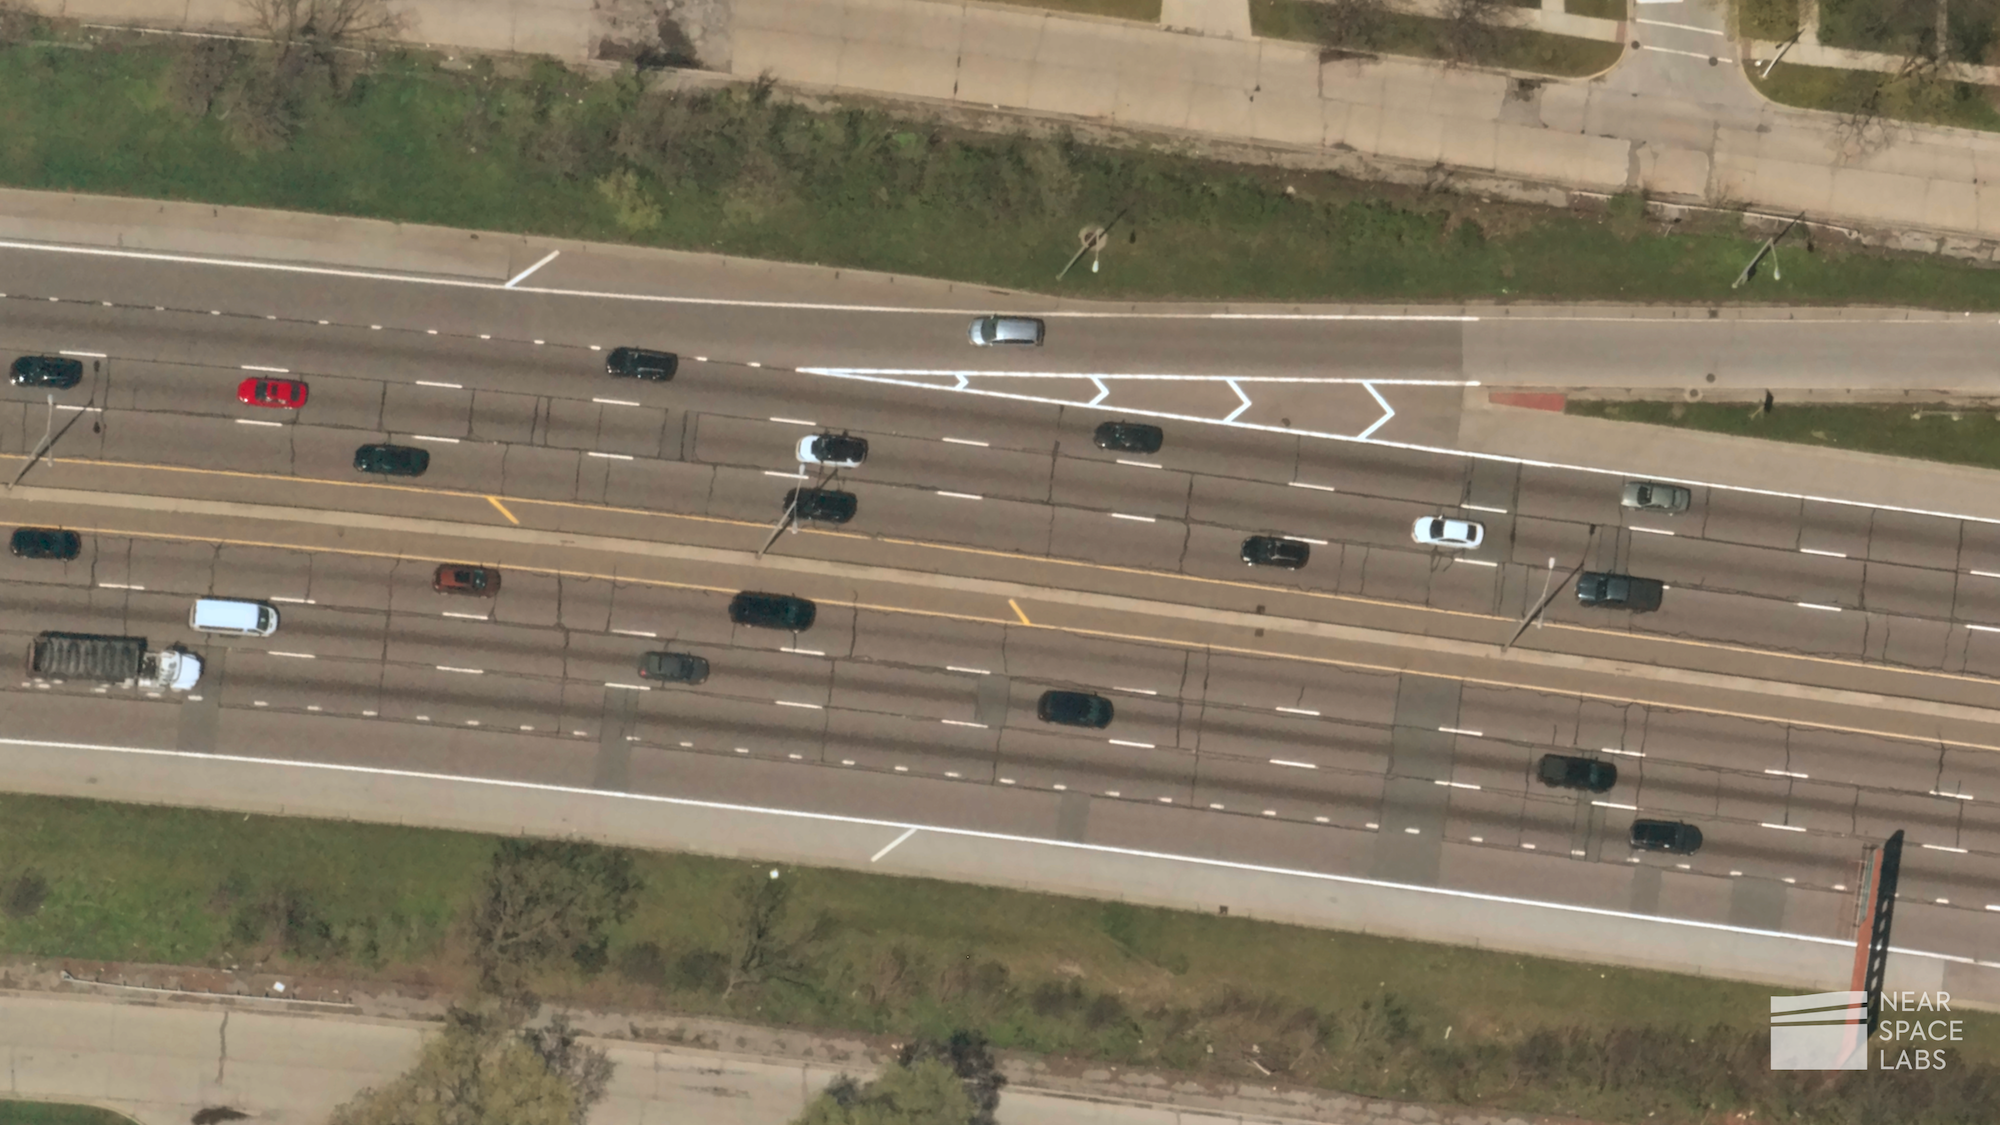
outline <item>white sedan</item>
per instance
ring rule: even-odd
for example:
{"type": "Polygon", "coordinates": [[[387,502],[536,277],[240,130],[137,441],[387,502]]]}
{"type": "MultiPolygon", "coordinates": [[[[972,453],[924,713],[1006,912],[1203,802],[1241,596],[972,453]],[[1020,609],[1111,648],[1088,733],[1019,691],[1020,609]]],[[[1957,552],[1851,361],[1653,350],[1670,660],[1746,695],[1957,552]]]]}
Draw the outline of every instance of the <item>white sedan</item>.
{"type": "Polygon", "coordinates": [[[1484,536],[1483,524],[1477,522],[1436,516],[1421,518],[1414,522],[1412,535],[1413,540],[1421,545],[1451,549],[1474,549],[1482,544],[1484,536]]]}

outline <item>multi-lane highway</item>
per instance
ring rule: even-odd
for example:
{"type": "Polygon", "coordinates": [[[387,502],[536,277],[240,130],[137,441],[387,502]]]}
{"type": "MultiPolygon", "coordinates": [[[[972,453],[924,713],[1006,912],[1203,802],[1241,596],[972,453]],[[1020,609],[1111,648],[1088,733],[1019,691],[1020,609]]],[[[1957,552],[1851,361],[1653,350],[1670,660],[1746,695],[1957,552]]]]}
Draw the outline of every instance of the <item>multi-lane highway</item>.
{"type": "MultiPolygon", "coordinates": [[[[1049,348],[996,354],[964,344],[965,315],[832,307],[823,299],[692,305],[6,250],[17,270],[0,305],[0,346],[84,358],[85,382],[54,397],[26,387],[0,395],[0,448],[14,470],[51,435],[0,518],[87,532],[79,560],[0,562],[0,627],[19,644],[43,628],[127,632],[201,647],[211,670],[194,697],[104,706],[153,708],[184,749],[235,746],[245,730],[289,732],[272,754],[542,776],[645,791],[771,796],[773,769],[795,769],[783,799],[828,808],[965,785],[937,814],[978,819],[979,794],[1006,787],[1065,793],[1064,833],[1087,838],[1092,801],[1172,811],[1154,830],[1183,850],[1240,848],[1243,817],[1284,827],[1282,850],[1325,869],[1764,926],[1832,930],[1864,841],[1909,829],[1904,940],[1952,952],[1989,952],[1984,917],[2000,900],[2000,527],[1976,520],[1705,487],[1677,517],[1621,509],[1617,476],[1327,438],[1369,430],[1407,445],[1445,445],[1459,388],[1496,354],[1456,320],[1176,320],[1123,313],[1053,320],[1049,348]],[[808,481],[792,450],[820,429],[867,436],[869,458],[830,482],[859,498],[855,521],[771,538],[785,491],[808,481]],[[1520,616],[1579,563],[1660,578],[1671,586],[1657,615],[1585,610],[1559,590],[1545,625],[1502,654],[1520,616]],[[187,632],[187,605],[205,593],[268,600],[284,613],[276,636],[222,641],[187,632]],[[819,622],[799,636],[732,627],[723,607],[740,588],[790,591],[819,602],[819,622]],[[1534,763],[1548,751],[1588,752],[1620,767],[1618,786],[1597,797],[1537,784],[1534,763]],[[1623,832],[1637,814],[1698,822],[1709,842],[1693,857],[1633,856],[1623,832]],[[1103,732],[1037,723],[1034,700],[1051,686],[1098,691],[1118,708],[1103,732]],[[628,343],[680,351],[680,376],[658,386],[606,378],[603,352],[628,343]],[[232,391],[247,367],[308,381],[312,399],[297,414],[237,405],[232,391]],[[353,448],[384,439],[428,448],[430,472],[394,483],[353,472],[353,448]],[[492,602],[433,593],[430,569],[444,559],[500,566],[506,584],[492,602]],[[637,657],[662,646],[708,657],[715,673],[697,687],[640,684],[637,657]],[[1434,513],[1482,521],[1486,544],[1462,555],[1418,547],[1409,525],[1434,513]],[[1244,568],[1237,547],[1251,533],[1308,539],[1312,561],[1298,572],[1244,568]],[[1134,457],[1091,445],[1097,422],[1150,417],[1167,431],[1159,454],[1134,457]],[[458,731],[444,751],[417,727],[458,731]]],[[[43,729],[90,686],[10,682],[9,714],[43,729]]],[[[577,289],[662,284],[591,261],[577,289]]],[[[1512,364],[1540,345],[1534,329],[1501,348],[1512,364]]]]}

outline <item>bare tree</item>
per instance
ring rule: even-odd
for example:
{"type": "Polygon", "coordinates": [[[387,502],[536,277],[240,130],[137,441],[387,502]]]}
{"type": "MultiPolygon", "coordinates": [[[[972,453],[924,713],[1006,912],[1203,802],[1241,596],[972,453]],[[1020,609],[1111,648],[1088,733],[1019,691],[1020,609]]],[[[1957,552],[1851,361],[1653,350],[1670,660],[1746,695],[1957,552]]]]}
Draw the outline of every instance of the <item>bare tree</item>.
{"type": "Polygon", "coordinates": [[[300,50],[322,52],[368,40],[392,38],[410,25],[405,14],[390,10],[386,0],[243,0],[251,18],[250,22],[278,46],[282,57],[300,50]]]}
{"type": "Polygon", "coordinates": [[[1467,62],[1491,60],[1500,46],[1501,16],[1512,8],[1507,0],[1445,0],[1440,13],[1439,39],[1450,61],[1467,62]]]}

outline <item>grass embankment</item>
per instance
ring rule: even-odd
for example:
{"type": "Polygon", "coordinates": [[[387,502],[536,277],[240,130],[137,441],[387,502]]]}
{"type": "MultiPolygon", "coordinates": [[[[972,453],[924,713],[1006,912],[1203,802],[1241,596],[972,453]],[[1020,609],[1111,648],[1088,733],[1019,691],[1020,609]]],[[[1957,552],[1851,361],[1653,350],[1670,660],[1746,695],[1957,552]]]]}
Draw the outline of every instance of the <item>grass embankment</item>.
{"type": "Polygon", "coordinates": [[[1162,0],[998,0],[998,2],[1015,6],[1039,8],[1068,13],[1111,17],[1157,24],[1161,18],[1162,0]]]}
{"type": "Polygon", "coordinates": [[[134,1125],[132,1119],[106,1109],[76,1104],[23,1101],[0,1097],[0,1125],[134,1125]]]}
{"type": "MultiPolygon", "coordinates": [[[[791,896],[766,945],[767,980],[733,990],[727,983],[745,940],[739,908],[766,873],[747,863],[650,852],[635,857],[643,888],[632,916],[609,933],[596,975],[573,969],[536,982],[538,993],[558,1003],[730,1016],[759,1022],[908,1036],[976,1028],[1002,1047],[1259,1081],[1252,1059],[1282,1081],[1384,1096],[1676,1125],[1756,1110],[1756,1119],[1933,1125],[1979,1119],[1970,1100],[1999,1078],[2000,1020],[1971,1014],[1945,1073],[1781,1074],[1766,1069],[1767,988],[1196,914],[831,870],[787,870],[791,896]]],[[[465,979],[465,920],[494,854],[495,839],[477,835],[0,795],[0,951],[11,955],[278,967],[288,972],[450,982],[465,979]]]]}
{"type": "Polygon", "coordinates": [[[1783,42],[1798,34],[1800,29],[1799,0],[1734,0],[1734,10],[1739,36],[1746,38],[1783,42]]]}
{"type": "Polygon", "coordinates": [[[1769,415],[1761,414],[1755,404],[1600,401],[1568,400],[1565,410],[1571,414],[1789,442],[2000,470],[2000,420],[1992,410],[1941,405],[1777,404],[1769,415]]]}
{"type": "Polygon", "coordinates": [[[1623,20],[1627,18],[1628,10],[1626,0],[1566,0],[1564,7],[1565,13],[1582,16],[1611,20],[1623,20]]]}
{"type": "Polygon", "coordinates": [[[1386,10],[1370,20],[1366,32],[1353,35],[1341,27],[1335,9],[1312,0],[1251,0],[1252,29],[1257,35],[1306,42],[1345,50],[1458,61],[1562,77],[1579,77],[1597,74],[1614,65],[1622,53],[1623,45],[1510,27],[1491,28],[1480,35],[1481,47],[1475,56],[1463,57],[1452,47],[1445,20],[1386,10]]]}
{"type": "MultiPolygon", "coordinates": [[[[419,54],[388,58],[375,70],[273,104],[254,55],[224,41],[132,40],[111,49],[0,48],[0,181],[12,186],[258,206],[815,262],[1094,297],[1405,300],[1504,299],[1700,301],[1736,299],[1727,286],[1755,246],[1732,221],[1686,220],[1668,237],[1631,207],[1610,215],[1582,215],[1351,181],[1334,175],[1242,166],[1052,140],[956,132],[859,108],[820,114],[751,93],[652,94],[635,77],[592,82],[549,64],[510,78],[481,63],[470,73],[447,71],[419,54]],[[1053,275],[1074,252],[1080,226],[1126,213],[1099,274],[1076,269],[1058,286],[1053,275]]],[[[2000,272],[1930,258],[1851,252],[1822,243],[1818,253],[1788,257],[1782,282],[1758,282],[1757,299],[1795,303],[1883,303],[2000,309],[2000,272]]]]}
{"type": "Polygon", "coordinates": [[[1877,72],[1803,66],[1781,61],[1767,78],[1761,77],[1761,63],[1745,63],[1747,75],[1765,96],[1781,104],[1842,114],[1850,119],[1849,129],[1857,145],[1864,148],[1894,139],[1875,135],[1886,125],[1898,121],[2000,131],[1999,90],[1990,87],[1918,77],[1903,78],[1877,72]]]}

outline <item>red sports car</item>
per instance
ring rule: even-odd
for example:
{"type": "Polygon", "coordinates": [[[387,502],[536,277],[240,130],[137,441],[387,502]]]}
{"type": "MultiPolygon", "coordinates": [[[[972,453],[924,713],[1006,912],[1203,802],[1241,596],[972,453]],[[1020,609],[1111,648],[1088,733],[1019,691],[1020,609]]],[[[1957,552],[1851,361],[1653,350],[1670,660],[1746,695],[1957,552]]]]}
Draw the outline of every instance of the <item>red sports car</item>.
{"type": "Polygon", "coordinates": [[[308,396],[308,385],[300,380],[254,377],[242,380],[237,390],[237,396],[240,402],[247,405],[284,409],[300,409],[306,404],[308,396]]]}

